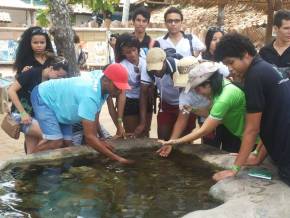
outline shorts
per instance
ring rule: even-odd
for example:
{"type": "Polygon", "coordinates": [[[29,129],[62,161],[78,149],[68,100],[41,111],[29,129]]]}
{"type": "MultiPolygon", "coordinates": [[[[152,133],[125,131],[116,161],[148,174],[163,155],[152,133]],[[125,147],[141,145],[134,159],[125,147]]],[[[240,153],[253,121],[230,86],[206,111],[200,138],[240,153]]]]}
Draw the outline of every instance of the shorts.
{"type": "Polygon", "coordinates": [[[29,131],[33,123],[37,122],[38,121],[33,118],[32,117],[32,122],[29,124],[22,124],[21,122],[21,118],[20,114],[16,112],[12,112],[11,114],[11,118],[16,122],[19,124],[20,124],[20,131],[24,133],[25,134],[27,134],[29,131]]]}
{"type": "MultiPolygon", "coordinates": [[[[127,96],[124,110],[124,116],[137,115],[139,115],[140,111],[139,99],[128,98],[127,96]]],[[[148,103],[147,108],[147,113],[153,113],[153,109],[151,104],[150,106],[148,103]]]]}
{"type": "Polygon", "coordinates": [[[72,140],[72,125],[59,123],[55,114],[54,111],[49,108],[42,99],[38,91],[38,86],[36,86],[33,90],[31,94],[31,101],[33,108],[35,116],[35,118],[38,122],[43,133],[43,139],[50,140],[57,140],[61,139],[68,140],[72,140]]]}
{"type": "MultiPolygon", "coordinates": [[[[85,144],[85,141],[83,131],[83,126],[79,123],[75,123],[77,124],[73,124],[73,132],[72,141],[73,145],[80,145],[85,144]]],[[[102,134],[102,136],[97,135],[97,137],[104,138],[104,139],[108,139],[112,138],[111,134],[101,125],[100,126],[100,130],[102,134]]]]}

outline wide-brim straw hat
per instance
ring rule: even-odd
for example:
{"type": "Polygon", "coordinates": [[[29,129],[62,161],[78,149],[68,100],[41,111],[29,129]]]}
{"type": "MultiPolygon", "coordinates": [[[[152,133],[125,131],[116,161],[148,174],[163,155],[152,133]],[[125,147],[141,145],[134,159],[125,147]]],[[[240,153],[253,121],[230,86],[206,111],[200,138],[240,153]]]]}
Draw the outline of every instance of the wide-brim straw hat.
{"type": "Polygon", "coordinates": [[[173,78],[174,86],[177,87],[186,87],[188,80],[188,76],[190,71],[199,63],[198,59],[192,56],[190,56],[181,59],[177,61],[177,71],[173,74],[173,78]]]}

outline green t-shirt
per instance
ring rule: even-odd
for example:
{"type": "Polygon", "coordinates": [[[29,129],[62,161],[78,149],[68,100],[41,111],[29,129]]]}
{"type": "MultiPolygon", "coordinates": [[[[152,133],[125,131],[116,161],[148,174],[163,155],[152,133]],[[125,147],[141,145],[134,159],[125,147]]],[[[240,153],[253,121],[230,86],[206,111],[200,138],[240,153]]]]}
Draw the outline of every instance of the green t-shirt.
{"type": "Polygon", "coordinates": [[[227,80],[223,80],[223,88],[222,93],[218,96],[213,97],[213,105],[210,112],[210,117],[214,119],[221,120],[223,124],[231,133],[240,138],[242,138],[245,123],[246,105],[245,95],[243,91],[238,87],[231,83],[227,80]]]}

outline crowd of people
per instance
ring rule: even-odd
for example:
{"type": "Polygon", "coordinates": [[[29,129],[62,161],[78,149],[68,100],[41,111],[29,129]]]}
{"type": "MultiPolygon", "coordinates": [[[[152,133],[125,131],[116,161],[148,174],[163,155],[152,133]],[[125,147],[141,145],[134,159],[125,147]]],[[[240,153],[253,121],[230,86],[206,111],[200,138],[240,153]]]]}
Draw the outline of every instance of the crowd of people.
{"type": "Polygon", "coordinates": [[[16,79],[7,92],[13,104],[11,116],[21,124],[21,129],[25,136],[25,150],[28,154],[46,150],[71,146],[76,132],[72,125],[80,125],[81,138],[78,143],[83,142],[112,159],[128,165],[133,162],[116,154],[109,143],[102,139],[104,131],[99,122],[99,116],[103,103],[107,102],[110,115],[117,129],[116,137],[149,137],[153,113],[157,110],[157,129],[158,137],[161,147],[156,152],[162,157],[168,157],[175,146],[201,138],[202,142],[226,151],[238,153],[234,164],[230,169],[218,172],[212,177],[217,181],[236,175],[243,165],[259,165],[268,154],[278,168],[281,179],[290,186],[290,80],[290,11],[280,10],[274,15],[274,28],[276,38],[258,52],[251,41],[246,37],[237,33],[226,33],[218,27],[209,27],[204,43],[195,34],[186,34],[182,31],[183,13],[174,7],[168,9],[163,16],[168,33],[157,39],[152,39],[145,31],[150,22],[150,13],[144,6],[135,10],[132,21],[135,28],[133,33],[124,33],[110,41],[114,51],[115,62],[99,70],[85,73],[78,77],[66,78],[68,64],[65,59],[54,54],[49,37],[46,31],[39,27],[31,27],[23,33],[18,49],[15,63],[16,79]]]}

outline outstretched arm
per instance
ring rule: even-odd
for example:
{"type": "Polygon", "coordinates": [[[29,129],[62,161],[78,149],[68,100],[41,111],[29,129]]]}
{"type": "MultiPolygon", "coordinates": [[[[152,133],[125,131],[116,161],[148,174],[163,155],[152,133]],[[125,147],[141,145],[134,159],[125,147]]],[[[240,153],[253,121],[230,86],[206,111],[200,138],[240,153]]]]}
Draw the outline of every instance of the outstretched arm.
{"type": "Polygon", "coordinates": [[[259,133],[260,129],[260,125],[262,114],[261,112],[257,113],[248,113],[246,116],[246,123],[244,133],[240,150],[238,155],[235,161],[233,169],[221,171],[215,174],[214,173],[213,179],[217,181],[224,179],[228,177],[232,177],[236,175],[238,172],[240,167],[244,165],[245,165],[250,154],[256,142],[256,139],[259,133]]]}
{"type": "Polygon", "coordinates": [[[172,145],[187,143],[202,137],[208,134],[214,130],[221,122],[221,121],[208,117],[200,129],[196,130],[189,134],[185,136],[178,139],[172,139],[168,141],[159,140],[160,143],[164,145],[156,152],[161,156],[164,157],[166,157],[170,154],[172,149],[172,145]]]}
{"type": "Polygon", "coordinates": [[[220,120],[214,119],[210,117],[208,117],[205,121],[201,128],[200,128],[185,136],[180,138],[167,141],[160,141],[163,145],[170,144],[180,144],[190,142],[202,137],[212,132],[221,122],[220,120]]]}
{"type": "Polygon", "coordinates": [[[87,120],[82,120],[83,130],[84,128],[84,134],[87,144],[94,149],[105,155],[110,158],[110,159],[115,160],[123,164],[129,164],[133,162],[131,161],[126,159],[114,153],[113,150],[112,146],[110,145],[105,141],[103,141],[96,137],[96,129],[99,124],[98,116],[96,116],[96,121],[94,122],[87,120]]]}

